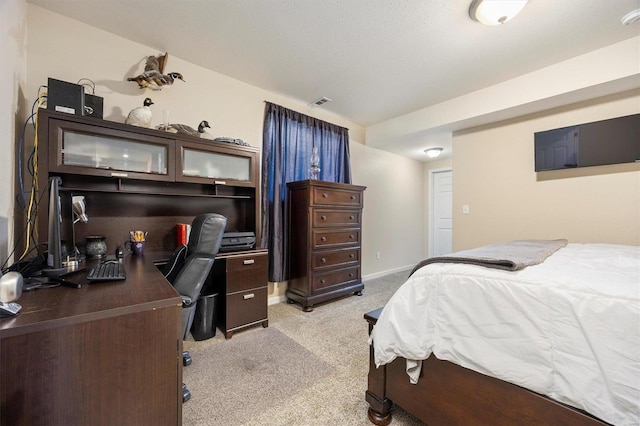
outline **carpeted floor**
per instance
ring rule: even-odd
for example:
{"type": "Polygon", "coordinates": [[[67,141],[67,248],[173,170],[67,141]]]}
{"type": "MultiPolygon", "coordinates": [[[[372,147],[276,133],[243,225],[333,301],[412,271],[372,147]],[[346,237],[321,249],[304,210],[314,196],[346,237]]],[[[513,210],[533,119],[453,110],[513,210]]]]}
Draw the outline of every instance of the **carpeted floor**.
{"type": "MultiPolygon", "coordinates": [[[[193,364],[184,369],[183,378],[192,393],[192,399],[183,405],[183,425],[273,426],[312,425],[368,426],[367,405],[364,399],[367,383],[368,361],[368,325],[362,317],[365,313],[384,305],[399,286],[405,281],[409,271],[403,271],[365,282],[363,297],[352,296],[316,306],[313,312],[303,313],[300,305],[281,303],[269,307],[269,328],[255,327],[236,333],[231,340],[225,340],[219,330],[214,338],[197,342],[191,339],[185,341],[184,348],[192,354],[193,364]]],[[[400,409],[395,409],[393,425],[419,426],[420,422],[400,409]]]]}

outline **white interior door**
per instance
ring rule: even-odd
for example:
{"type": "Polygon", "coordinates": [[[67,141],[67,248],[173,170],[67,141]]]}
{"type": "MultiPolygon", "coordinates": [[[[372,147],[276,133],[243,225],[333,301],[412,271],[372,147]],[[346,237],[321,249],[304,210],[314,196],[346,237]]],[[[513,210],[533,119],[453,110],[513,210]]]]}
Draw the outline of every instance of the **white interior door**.
{"type": "Polygon", "coordinates": [[[430,252],[430,257],[438,256],[452,253],[452,229],[453,225],[452,218],[452,171],[450,170],[437,170],[431,172],[430,210],[431,224],[430,241],[431,239],[430,252]]]}

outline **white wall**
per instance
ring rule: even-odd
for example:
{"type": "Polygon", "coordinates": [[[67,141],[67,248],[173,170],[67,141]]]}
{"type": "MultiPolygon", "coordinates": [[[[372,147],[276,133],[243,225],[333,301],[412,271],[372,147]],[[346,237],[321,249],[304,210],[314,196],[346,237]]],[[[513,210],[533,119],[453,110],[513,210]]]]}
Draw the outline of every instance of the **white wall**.
{"type": "Polygon", "coordinates": [[[353,180],[367,186],[364,195],[364,202],[362,248],[363,261],[362,268],[364,275],[373,276],[381,272],[410,268],[425,257],[424,244],[425,229],[424,190],[424,171],[422,163],[394,154],[352,143],[351,147],[353,171],[353,180]],[[379,260],[375,253],[381,254],[379,260]]]}
{"type": "Polygon", "coordinates": [[[0,266],[4,263],[13,246],[14,198],[16,142],[22,127],[22,121],[26,118],[26,114],[19,114],[20,106],[24,107],[23,93],[26,75],[26,57],[25,52],[27,19],[26,21],[27,7],[24,0],[1,0],[0,5],[0,55],[2,59],[0,67],[0,215],[0,266]]]}
{"type": "Polygon", "coordinates": [[[454,134],[453,185],[454,251],[514,239],[541,238],[567,238],[570,242],[581,243],[589,242],[640,245],[640,163],[632,163],[536,173],[534,169],[534,132],[640,113],[640,91],[637,90],[588,101],[454,134]],[[462,204],[470,205],[470,215],[462,215],[462,204]]]}
{"type": "MultiPolygon", "coordinates": [[[[365,128],[319,108],[311,109],[301,102],[257,88],[182,60],[170,53],[167,70],[181,72],[187,82],[178,81],[161,91],[139,90],[136,84],[125,80],[142,70],[144,57],[163,52],[136,43],[51,12],[37,6],[28,5],[29,42],[27,52],[29,61],[26,92],[29,104],[36,98],[39,86],[47,83],[48,76],[75,83],[82,78],[91,78],[96,84],[96,95],[104,97],[105,119],[122,122],[129,110],[141,104],[146,95],[153,99],[154,125],[162,124],[162,110],[169,109],[171,121],[195,125],[206,118],[212,126],[211,134],[241,138],[254,146],[261,146],[264,109],[264,99],[318,118],[349,128],[353,177],[353,183],[366,186],[363,237],[363,275],[370,275],[408,265],[423,257],[424,221],[422,206],[423,200],[423,172],[421,163],[363,145],[365,128]],[[375,251],[381,251],[381,260],[375,260],[375,251]]],[[[279,296],[283,288],[270,286],[270,296],[279,296]]]]}

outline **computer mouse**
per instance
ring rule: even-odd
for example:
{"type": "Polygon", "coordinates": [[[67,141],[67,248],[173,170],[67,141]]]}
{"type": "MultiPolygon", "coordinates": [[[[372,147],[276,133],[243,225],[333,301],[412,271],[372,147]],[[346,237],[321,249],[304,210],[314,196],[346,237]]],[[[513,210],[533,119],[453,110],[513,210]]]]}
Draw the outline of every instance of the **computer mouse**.
{"type": "Polygon", "coordinates": [[[122,248],[121,247],[117,247],[115,253],[116,258],[123,258],[124,256],[124,252],[122,248]]]}

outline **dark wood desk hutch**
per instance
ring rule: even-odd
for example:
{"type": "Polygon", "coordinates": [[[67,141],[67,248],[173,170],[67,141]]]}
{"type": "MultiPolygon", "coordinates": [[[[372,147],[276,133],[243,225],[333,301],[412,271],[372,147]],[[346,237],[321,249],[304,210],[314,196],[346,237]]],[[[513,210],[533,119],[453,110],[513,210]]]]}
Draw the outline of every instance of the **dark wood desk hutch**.
{"type": "MultiPolygon", "coordinates": [[[[62,177],[61,192],[85,196],[88,223],[75,225],[76,241],[81,245],[87,235],[105,235],[108,253],[113,253],[117,246],[123,246],[128,239],[130,230],[143,230],[148,232],[145,251],[171,253],[176,248],[176,223],[191,223],[196,215],[206,212],[220,213],[227,218],[226,231],[255,232],[257,242],[260,238],[259,148],[212,141],[190,136],[45,110],[39,110],[39,189],[45,190],[49,176],[62,177]]],[[[250,250],[233,253],[218,253],[210,279],[214,282],[206,283],[202,293],[217,292],[221,296],[219,325],[228,339],[233,331],[256,324],[267,326],[267,267],[265,250],[250,250]],[[241,304],[229,295],[246,290],[241,304]],[[231,269],[228,261],[238,272],[223,272],[231,269]],[[235,281],[239,276],[243,284],[239,286],[235,281]]],[[[41,209],[38,218],[40,236],[47,236],[47,213],[41,209]]],[[[46,206],[48,193],[44,195],[41,205],[46,206]]],[[[62,235],[72,235],[68,228],[62,235]]],[[[66,220],[67,228],[72,221],[66,220]]],[[[70,210],[65,215],[71,217],[70,210]]]]}
{"type": "Polygon", "coordinates": [[[286,295],[289,303],[297,302],[302,304],[305,311],[312,311],[315,304],[327,301],[350,294],[360,295],[364,287],[361,277],[361,242],[363,194],[366,187],[348,184],[313,180],[306,180],[288,183],[288,236],[289,280],[286,295]]]}

